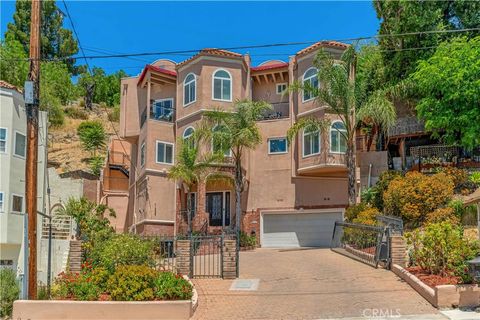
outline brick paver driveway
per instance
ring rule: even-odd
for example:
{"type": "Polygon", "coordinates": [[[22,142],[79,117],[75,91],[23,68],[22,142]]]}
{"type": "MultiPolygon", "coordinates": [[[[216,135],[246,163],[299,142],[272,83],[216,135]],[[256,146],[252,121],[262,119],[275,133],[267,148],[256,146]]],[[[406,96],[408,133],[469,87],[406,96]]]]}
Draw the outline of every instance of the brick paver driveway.
{"type": "Polygon", "coordinates": [[[284,251],[268,249],[258,249],[254,252],[242,252],[240,258],[240,279],[260,279],[258,291],[228,291],[233,281],[217,279],[195,279],[194,283],[199,293],[199,305],[193,319],[313,319],[359,317],[372,317],[375,313],[396,316],[400,314],[410,319],[444,319],[436,310],[406,284],[399,279],[390,271],[374,268],[332,252],[327,249],[284,251]]]}

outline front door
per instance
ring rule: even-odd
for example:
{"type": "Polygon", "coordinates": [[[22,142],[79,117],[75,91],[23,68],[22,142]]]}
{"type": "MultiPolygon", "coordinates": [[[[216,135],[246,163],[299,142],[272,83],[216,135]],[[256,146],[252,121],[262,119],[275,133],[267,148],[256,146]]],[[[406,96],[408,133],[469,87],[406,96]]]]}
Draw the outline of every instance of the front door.
{"type": "Polygon", "coordinates": [[[206,198],[206,208],[209,215],[209,221],[210,226],[222,226],[224,220],[225,226],[230,226],[230,192],[213,192],[211,193],[207,193],[206,198]]]}

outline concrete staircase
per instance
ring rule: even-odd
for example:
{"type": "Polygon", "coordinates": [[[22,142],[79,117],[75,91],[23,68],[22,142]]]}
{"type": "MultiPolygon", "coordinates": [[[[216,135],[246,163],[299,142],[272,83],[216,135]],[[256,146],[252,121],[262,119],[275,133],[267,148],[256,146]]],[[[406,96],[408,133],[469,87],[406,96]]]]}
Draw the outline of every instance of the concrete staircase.
{"type": "Polygon", "coordinates": [[[81,272],[82,256],[82,242],[80,241],[79,241],[74,240],[70,241],[70,248],[68,258],[68,270],[71,272],[81,272]]]}

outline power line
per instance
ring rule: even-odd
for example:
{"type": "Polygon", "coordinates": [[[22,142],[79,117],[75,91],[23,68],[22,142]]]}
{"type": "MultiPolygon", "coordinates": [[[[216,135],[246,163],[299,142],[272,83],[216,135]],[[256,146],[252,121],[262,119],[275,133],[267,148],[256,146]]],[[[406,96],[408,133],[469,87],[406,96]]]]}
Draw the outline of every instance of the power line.
{"type": "MultiPolygon", "coordinates": [[[[92,72],[89,65],[82,46],[79,38],[75,28],[73,19],[69,11],[65,0],[62,0],[63,3],[65,7],[67,15],[71,23],[72,27],[73,30],[81,51],[85,60],[90,75],[92,75],[92,72]]],[[[131,160],[130,156],[128,154],[116,129],[114,124],[109,117],[109,115],[105,105],[103,109],[105,112],[107,119],[110,123],[113,130],[115,134],[119,140],[125,155],[130,162],[130,166],[132,166],[135,171],[135,166],[131,160]]]]}
{"type": "MultiPolygon", "coordinates": [[[[476,31],[480,31],[480,28],[463,28],[465,29],[445,30],[431,30],[414,32],[395,34],[376,35],[372,36],[351,38],[328,40],[330,41],[343,42],[356,42],[371,39],[377,39],[395,37],[399,37],[416,35],[437,34],[443,34],[467,32],[476,31]]],[[[127,53],[121,54],[95,55],[86,56],[85,54],[80,58],[89,59],[97,59],[120,58],[136,57],[143,56],[189,54],[200,52],[203,49],[189,49],[187,50],[178,50],[154,52],[127,53]]],[[[292,42],[278,43],[254,45],[249,45],[217,48],[219,50],[233,50],[256,49],[262,48],[283,47],[291,46],[310,45],[317,43],[319,41],[304,41],[302,42],[292,42]]],[[[44,59],[47,61],[62,60],[75,58],[79,58],[69,56],[67,57],[63,57],[44,59]]],[[[76,35],[75,28],[74,30],[76,35]]],[[[64,4],[65,0],[63,0],[64,4]]]]}

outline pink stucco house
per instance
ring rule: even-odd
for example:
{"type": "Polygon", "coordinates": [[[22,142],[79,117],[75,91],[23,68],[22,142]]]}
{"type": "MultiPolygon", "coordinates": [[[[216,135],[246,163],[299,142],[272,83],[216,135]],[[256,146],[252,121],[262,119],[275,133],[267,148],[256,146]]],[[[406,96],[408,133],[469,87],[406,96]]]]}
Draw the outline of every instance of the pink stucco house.
{"type": "MultiPolygon", "coordinates": [[[[331,41],[321,41],[298,52],[287,61],[268,61],[253,67],[249,56],[219,49],[205,49],[181,63],[165,60],[158,60],[146,66],[139,76],[122,79],[121,98],[120,136],[128,142],[131,161],[129,165],[128,199],[122,206],[126,211],[124,225],[140,234],[177,234],[185,231],[186,218],[183,212],[189,207],[194,213],[194,217],[201,217],[210,232],[216,232],[224,226],[228,227],[233,217],[235,197],[232,185],[225,181],[208,180],[196,186],[187,194],[182,184],[167,178],[168,169],[175,163],[176,141],[189,136],[195,130],[205,111],[213,108],[233,109],[234,102],[239,99],[265,100],[273,105],[274,111],[258,122],[263,138],[262,144],[255,150],[248,153],[244,162],[247,181],[242,204],[242,229],[249,234],[255,233],[262,247],[329,246],[334,221],[343,219],[344,209],[347,205],[347,170],[345,162],[345,143],[338,131],[344,126],[333,115],[325,113],[325,108],[314,102],[314,98],[304,93],[284,94],[284,90],[294,81],[306,81],[318,86],[318,80],[312,64],[316,52],[321,48],[338,57],[348,45],[331,41]],[[329,117],[334,128],[328,133],[304,132],[291,146],[287,143],[286,132],[298,118],[312,115],[316,117],[329,117]]],[[[223,171],[232,170],[229,163],[225,161],[223,171]]]]}

